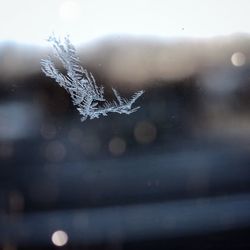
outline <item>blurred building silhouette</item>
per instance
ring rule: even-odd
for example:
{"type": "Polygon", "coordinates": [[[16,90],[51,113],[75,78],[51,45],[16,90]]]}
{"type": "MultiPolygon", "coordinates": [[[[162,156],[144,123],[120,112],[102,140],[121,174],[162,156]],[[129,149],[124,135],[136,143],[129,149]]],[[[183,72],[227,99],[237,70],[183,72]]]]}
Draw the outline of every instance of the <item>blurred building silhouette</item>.
{"type": "Polygon", "coordinates": [[[2,45],[0,64],[0,164],[1,168],[0,183],[0,243],[4,249],[47,249],[66,244],[73,249],[164,249],[168,248],[183,249],[196,249],[203,244],[214,249],[246,249],[250,247],[249,235],[250,221],[250,185],[249,154],[250,136],[249,37],[241,35],[210,39],[181,41],[173,42],[132,37],[113,37],[79,49],[83,65],[94,74],[98,82],[105,86],[107,97],[112,99],[111,87],[116,87],[123,95],[128,96],[135,90],[143,88],[146,92],[138,102],[142,109],[128,116],[115,114],[82,123],[67,93],[54,82],[40,73],[40,59],[45,57],[48,51],[37,47],[30,48],[12,44],[2,45]]]}

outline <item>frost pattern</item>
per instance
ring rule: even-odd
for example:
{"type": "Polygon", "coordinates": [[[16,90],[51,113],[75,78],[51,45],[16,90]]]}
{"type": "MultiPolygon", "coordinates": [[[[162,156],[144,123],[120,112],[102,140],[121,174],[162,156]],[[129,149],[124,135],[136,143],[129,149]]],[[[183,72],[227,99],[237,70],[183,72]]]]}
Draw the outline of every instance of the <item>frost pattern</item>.
{"type": "Polygon", "coordinates": [[[130,114],[138,110],[140,107],[131,108],[132,106],[137,99],[143,94],[143,90],[137,92],[129,99],[120,96],[116,90],[112,88],[114,94],[117,99],[110,102],[105,99],[103,86],[98,87],[92,74],[85,69],[80,64],[80,60],[76,53],[76,49],[71,43],[68,37],[64,37],[64,43],[53,35],[47,40],[52,43],[55,55],[60,61],[66,70],[66,74],[59,72],[51,58],[45,59],[41,59],[41,68],[45,75],[53,79],[70,94],[74,105],[77,106],[77,109],[82,116],[81,121],[85,121],[89,117],[90,119],[99,118],[100,115],[107,116],[107,113],[114,112],[121,114],[130,114]]]}

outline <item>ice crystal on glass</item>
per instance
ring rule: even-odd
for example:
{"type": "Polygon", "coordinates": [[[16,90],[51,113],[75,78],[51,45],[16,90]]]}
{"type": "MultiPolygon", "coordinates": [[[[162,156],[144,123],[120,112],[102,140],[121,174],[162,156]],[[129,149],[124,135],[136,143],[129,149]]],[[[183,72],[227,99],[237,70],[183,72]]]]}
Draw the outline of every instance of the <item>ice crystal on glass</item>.
{"type": "Polygon", "coordinates": [[[101,117],[101,115],[106,116],[110,112],[115,112],[121,114],[130,114],[138,110],[141,107],[136,107],[132,108],[132,106],[137,99],[143,94],[143,90],[137,92],[129,99],[120,96],[120,94],[113,87],[112,89],[116,99],[112,101],[107,101],[104,96],[104,90],[103,86],[98,86],[93,75],[81,66],[79,57],[77,55],[75,48],[70,41],[69,37],[65,37],[63,42],[53,35],[47,40],[52,43],[52,44],[55,55],[61,62],[66,71],[65,75],[56,68],[51,56],[46,59],[42,59],[41,64],[41,68],[45,75],[53,79],[70,94],[73,103],[81,115],[81,120],[84,121],[88,118],[92,119],[101,117]]]}

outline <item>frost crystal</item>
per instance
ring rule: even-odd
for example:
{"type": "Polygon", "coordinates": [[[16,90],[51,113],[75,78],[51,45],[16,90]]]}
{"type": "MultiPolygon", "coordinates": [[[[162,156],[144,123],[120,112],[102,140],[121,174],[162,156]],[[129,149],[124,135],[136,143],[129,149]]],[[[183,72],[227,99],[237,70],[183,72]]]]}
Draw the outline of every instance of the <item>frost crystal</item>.
{"type": "Polygon", "coordinates": [[[90,119],[99,118],[100,115],[107,116],[107,113],[114,112],[121,114],[130,114],[138,110],[140,107],[132,108],[133,103],[142,95],[144,91],[138,91],[129,99],[121,97],[117,91],[112,88],[114,94],[116,99],[111,102],[107,101],[104,96],[104,90],[103,86],[98,87],[92,74],[90,73],[80,65],[80,61],[75,48],[71,43],[68,37],[65,38],[63,43],[53,35],[47,40],[52,43],[55,55],[63,65],[66,70],[66,74],[61,73],[55,66],[55,65],[50,57],[41,61],[41,68],[45,75],[53,79],[70,94],[74,105],[76,105],[78,110],[82,117],[80,121],[85,121],[89,117],[90,119]]]}

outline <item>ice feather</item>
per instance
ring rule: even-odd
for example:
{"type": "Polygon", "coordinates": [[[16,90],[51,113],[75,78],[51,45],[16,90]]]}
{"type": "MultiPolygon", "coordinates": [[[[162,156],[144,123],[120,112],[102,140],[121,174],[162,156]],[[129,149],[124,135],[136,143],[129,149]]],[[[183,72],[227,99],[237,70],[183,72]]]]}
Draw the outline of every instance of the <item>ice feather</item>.
{"type": "Polygon", "coordinates": [[[48,40],[53,46],[55,56],[59,59],[63,66],[66,70],[66,74],[60,73],[50,57],[41,60],[41,69],[45,75],[53,79],[70,94],[73,104],[77,106],[77,109],[82,117],[81,120],[84,121],[88,118],[90,119],[99,118],[101,115],[106,117],[108,113],[113,112],[121,114],[130,114],[138,110],[139,107],[132,108],[132,106],[139,97],[143,94],[142,90],[135,93],[129,100],[120,96],[117,90],[112,88],[114,95],[116,99],[111,102],[107,101],[104,97],[104,90],[103,86],[97,86],[94,76],[81,66],[79,57],[77,56],[75,47],[71,43],[68,37],[64,38],[64,43],[53,35],[48,40]]]}

